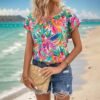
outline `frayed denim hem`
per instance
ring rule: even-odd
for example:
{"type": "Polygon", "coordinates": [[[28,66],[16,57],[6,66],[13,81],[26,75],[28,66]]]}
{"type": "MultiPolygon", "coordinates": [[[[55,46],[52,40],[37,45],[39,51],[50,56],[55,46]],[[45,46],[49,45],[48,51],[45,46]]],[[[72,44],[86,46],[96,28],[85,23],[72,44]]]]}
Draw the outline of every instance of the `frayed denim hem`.
{"type": "Polygon", "coordinates": [[[65,91],[61,90],[63,91],[55,92],[53,93],[55,97],[55,99],[63,100],[64,99],[67,97],[70,97],[71,93],[67,92],[69,91],[65,91]]]}
{"type": "Polygon", "coordinates": [[[46,94],[50,93],[52,91],[44,91],[34,90],[35,94],[39,95],[46,94]]]}
{"type": "Polygon", "coordinates": [[[55,96],[61,94],[66,94],[64,95],[69,96],[73,93],[71,92],[66,91],[60,90],[62,91],[55,92],[53,93],[55,96]]]}

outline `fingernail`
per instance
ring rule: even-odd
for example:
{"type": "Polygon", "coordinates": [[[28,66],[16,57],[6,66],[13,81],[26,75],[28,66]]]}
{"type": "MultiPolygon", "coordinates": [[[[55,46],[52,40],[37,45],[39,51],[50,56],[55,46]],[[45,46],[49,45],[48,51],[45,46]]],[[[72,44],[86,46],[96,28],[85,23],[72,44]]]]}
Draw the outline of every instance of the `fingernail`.
{"type": "Polygon", "coordinates": [[[40,72],[40,68],[38,71],[40,72]]]}
{"type": "Polygon", "coordinates": [[[38,89],[36,86],[34,87],[37,89],[38,89]]]}

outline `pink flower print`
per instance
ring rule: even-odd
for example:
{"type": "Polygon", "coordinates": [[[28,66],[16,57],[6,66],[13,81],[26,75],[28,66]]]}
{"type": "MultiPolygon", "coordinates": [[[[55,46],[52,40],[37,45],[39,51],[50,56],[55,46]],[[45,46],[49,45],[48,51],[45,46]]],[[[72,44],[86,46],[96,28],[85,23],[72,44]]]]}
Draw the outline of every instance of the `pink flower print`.
{"type": "Polygon", "coordinates": [[[29,23],[30,29],[32,32],[33,24],[32,20],[31,19],[30,21],[30,25],[29,23]]]}
{"type": "Polygon", "coordinates": [[[32,31],[33,24],[32,20],[29,19],[29,24],[27,25],[25,21],[24,24],[24,28],[25,28],[30,31],[32,31]]]}
{"type": "Polygon", "coordinates": [[[62,52],[60,52],[60,54],[57,58],[57,62],[62,62],[65,57],[64,53],[62,52]]]}
{"type": "Polygon", "coordinates": [[[72,31],[74,29],[77,24],[79,27],[79,19],[75,16],[71,17],[70,19],[72,31]]]}
{"type": "Polygon", "coordinates": [[[24,28],[28,29],[26,30],[31,30],[30,26],[24,25],[24,28]]]}
{"type": "Polygon", "coordinates": [[[53,33],[57,34],[55,33],[59,32],[62,32],[61,26],[63,26],[62,21],[61,19],[57,20],[53,20],[52,22],[53,26],[52,24],[52,29],[53,33]]]}
{"type": "Polygon", "coordinates": [[[54,26],[52,26],[52,31],[53,33],[57,33],[57,28],[54,26]]]}
{"type": "Polygon", "coordinates": [[[63,44],[66,48],[67,47],[67,43],[65,42],[63,42],[63,44]]]}
{"type": "Polygon", "coordinates": [[[60,58],[64,59],[65,57],[65,56],[64,52],[61,52],[60,54],[60,58]]]}
{"type": "Polygon", "coordinates": [[[52,48],[52,49],[56,47],[55,46],[49,39],[46,39],[43,43],[42,45],[44,49],[45,47],[48,51],[49,50],[52,48]]]}
{"type": "Polygon", "coordinates": [[[41,47],[39,49],[39,57],[40,55],[41,59],[45,59],[46,55],[51,56],[52,54],[52,49],[55,49],[55,45],[51,42],[49,38],[47,38],[44,34],[41,36],[42,42],[41,46],[40,44],[41,47]],[[45,55],[44,56],[44,54],[45,54],[45,55]]]}
{"type": "Polygon", "coordinates": [[[34,56],[34,52],[32,50],[32,56],[34,56]]]}
{"type": "Polygon", "coordinates": [[[68,18],[67,18],[64,16],[61,17],[62,26],[64,27],[66,24],[66,22],[68,18]]]}
{"type": "Polygon", "coordinates": [[[47,58],[41,54],[42,51],[45,52],[42,47],[41,49],[40,47],[38,54],[41,60],[42,58],[43,60],[47,58]]]}
{"type": "Polygon", "coordinates": [[[45,52],[46,55],[52,55],[52,53],[50,53],[50,50],[55,49],[55,44],[48,39],[50,38],[42,38],[43,40],[43,42],[41,46],[42,50],[41,48],[41,52],[45,52]]]}
{"type": "Polygon", "coordinates": [[[49,30],[51,26],[49,25],[45,25],[43,26],[44,28],[49,30]]]}
{"type": "Polygon", "coordinates": [[[58,57],[54,55],[52,55],[52,60],[55,62],[57,62],[57,59],[58,57]]]}
{"type": "Polygon", "coordinates": [[[67,17],[64,16],[60,17],[61,18],[57,21],[57,25],[62,26],[63,26],[64,21],[65,23],[66,18],[67,17]]]}

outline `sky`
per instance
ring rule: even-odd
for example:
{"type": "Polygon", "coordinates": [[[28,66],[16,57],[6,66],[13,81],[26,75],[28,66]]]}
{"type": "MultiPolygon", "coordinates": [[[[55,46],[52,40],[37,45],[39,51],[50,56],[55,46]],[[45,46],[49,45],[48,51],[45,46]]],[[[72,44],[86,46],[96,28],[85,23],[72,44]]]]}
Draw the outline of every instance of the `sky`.
{"type": "MultiPolygon", "coordinates": [[[[100,0],[61,0],[64,4],[74,10],[74,11],[79,17],[85,19],[83,18],[94,19],[100,19],[100,13],[99,9],[100,11],[99,3],[100,5],[100,0]]],[[[28,15],[30,8],[31,10],[32,5],[30,4],[32,4],[31,0],[0,0],[0,15],[15,15],[19,14],[23,16],[27,16],[27,13],[28,15]]]]}

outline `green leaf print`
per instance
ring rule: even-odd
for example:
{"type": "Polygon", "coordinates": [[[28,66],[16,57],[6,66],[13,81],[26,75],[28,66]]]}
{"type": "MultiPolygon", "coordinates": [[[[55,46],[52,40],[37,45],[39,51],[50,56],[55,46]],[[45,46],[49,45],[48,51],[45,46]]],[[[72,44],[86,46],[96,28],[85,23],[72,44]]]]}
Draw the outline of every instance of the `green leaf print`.
{"type": "Polygon", "coordinates": [[[62,41],[63,39],[63,34],[61,33],[59,33],[59,35],[58,39],[62,41]]]}
{"type": "Polygon", "coordinates": [[[46,33],[48,31],[42,27],[41,26],[41,31],[40,29],[41,35],[46,33]]]}
{"type": "Polygon", "coordinates": [[[63,55],[67,55],[66,56],[70,53],[64,49],[66,48],[62,46],[58,47],[61,49],[59,50],[65,54],[63,55]]]}
{"type": "Polygon", "coordinates": [[[54,55],[59,56],[60,54],[60,48],[58,46],[58,48],[54,50],[54,55]]]}
{"type": "Polygon", "coordinates": [[[37,39],[39,38],[39,34],[37,33],[35,33],[36,40],[37,39]]]}
{"type": "Polygon", "coordinates": [[[45,52],[42,51],[41,53],[44,57],[45,56],[45,52]]]}
{"type": "Polygon", "coordinates": [[[41,37],[39,33],[34,33],[35,41],[40,44],[42,43],[41,37]]]}
{"type": "Polygon", "coordinates": [[[51,31],[47,31],[45,35],[47,36],[45,37],[50,37],[51,35],[51,31]]]}
{"type": "Polygon", "coordinates": [[[63,50],[63,51],[66,56],[70,53],[64,49],[63,50]]]}
{"type": "Polygon", "coordinates": [[[70,24],[72,23],[68,22],[68,28],[69,32],[72,30],[70,26],[72,25],[70,24]]]}
{"type": "Polygon", "coordinates": [[[56,16],[53,18],[57,19],[61,16],[56,16]]]}
{"type": "Polygon", "coordinates": [[[65,38],[66,34],[67,30],[66,31],[64,27],[62,27],[63,34],[62,34],[65,38]]]}
{"type": "Polygon", "coordinates": [[[41,44],[42,43],[41,39],[40,38],[35,40],[38,42],[36,43],[41,44]]]}
{"type": "Polygon", "coordinates": [[[63,49],[65,49],[61,46],[59,47],[61,52],[63,52],[63,49]]]}
{"type": "Polygon", "coordinates": [[[46,61],[51,61],[52,59],[51,55],[50,57],[49,55],[46,59],[46,61]]]}
{"type": "Polygon", "coordinates": [[[65,9],[65,14],[67,18],[71,17],[72,16],[69,11],[68,13],[65,9]],[[66,14],[66,12],[67,12],[67,13],[66,14]]]}

